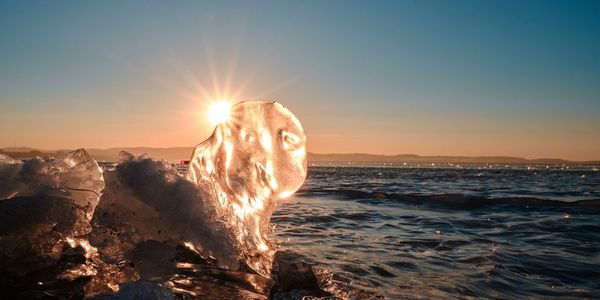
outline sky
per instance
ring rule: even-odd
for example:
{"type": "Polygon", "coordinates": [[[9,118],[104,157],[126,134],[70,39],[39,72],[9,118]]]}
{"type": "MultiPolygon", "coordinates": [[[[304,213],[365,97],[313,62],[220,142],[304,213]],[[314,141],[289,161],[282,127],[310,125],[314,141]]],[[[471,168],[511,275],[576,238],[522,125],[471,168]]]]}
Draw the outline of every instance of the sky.
{"type": "Polygon", "coordinates": [[[217,99],[244,100],[277,100],[290,109],[302,123],[308,137],[308,151],[319,153],[354,153],[489,156],[516,156],[530,158],[562,158],[576,160],[600,160],[600,1],[507,1],[85,1],[0,1],[0,147],[25,146],[44,149],[101,148],[137,146],[162,147],[192,146],[206,139],[213,130],[205,115],[209,103],[217,99]]]}

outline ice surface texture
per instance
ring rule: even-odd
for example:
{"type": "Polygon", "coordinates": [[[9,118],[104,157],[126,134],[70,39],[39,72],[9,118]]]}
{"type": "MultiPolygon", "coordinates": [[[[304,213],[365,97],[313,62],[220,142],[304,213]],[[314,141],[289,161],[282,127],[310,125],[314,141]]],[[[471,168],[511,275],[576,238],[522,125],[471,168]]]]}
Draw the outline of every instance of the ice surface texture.
{"type": "Polygon", "coordinates": [[[77,150],[52,159],[35,158],[24,163],[5,156],[0,156],[0,266],[4,271],[13,270],[20,273],[30,271],[52,263],[59,258],[67,238],[84,235],[90,232],[90,220],[104,186],[102,172],[93,158],[84,150],[77,150]]]}

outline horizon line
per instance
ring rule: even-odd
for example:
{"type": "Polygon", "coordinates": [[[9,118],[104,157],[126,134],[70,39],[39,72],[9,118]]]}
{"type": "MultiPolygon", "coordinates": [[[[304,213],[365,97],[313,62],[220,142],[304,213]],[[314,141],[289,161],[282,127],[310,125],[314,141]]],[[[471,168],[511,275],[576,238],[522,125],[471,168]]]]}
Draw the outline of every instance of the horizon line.
{"type": "MultiPolygon", "coordinates": [[[[426,155],[411,153],[383,154],[376,153],[356,152],[319,153],[307,151],[307,154],[318,155],[367,155],[385,157],[408,156],[414,156],[424,158],[432,158],[436,157],[440,158],[444,157],[449,158],[494,158],[517,159],[532,161],[553,160],[559,160],[567,162],[582,163],[600,163],[600,158],[588,160],[574,160],[562,158],[541,157],[535,158],[530,158],[518,156],[502,155],[475,155],[471,156],[463,155],[442,155],[438,154],[432,155],[426,155]]],[[[94,150],[100,150],[102,151],[111,150],[143,148],[154,149],[163,149],[188,148],[193,149],[195,145],[193,146],[183,146],[161,147],[139,146],[114,147],[102,148],[98,148],[90,147],[92,148],[79,147],[73,148],[51,149],[32,148],[27,146],[9,147],[4,147],[0,148],[0,151],[6,151],[6,149],[29,149],[29,151],[49,152],[72,151],[77,149],[94,150]]]]}

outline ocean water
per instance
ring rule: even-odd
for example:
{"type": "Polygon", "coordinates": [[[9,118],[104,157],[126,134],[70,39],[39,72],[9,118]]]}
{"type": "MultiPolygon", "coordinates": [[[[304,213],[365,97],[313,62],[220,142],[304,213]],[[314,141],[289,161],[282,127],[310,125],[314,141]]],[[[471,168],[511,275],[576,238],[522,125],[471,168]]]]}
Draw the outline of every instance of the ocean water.
{"type": "MultiPolygon", "coordinates": [[[[88,249],[66,247],[58,264],[22,276],[0,271],[0,288],[4,299],[78,299],[89,297],[88,288],[98,287],[97,279],[106,279],[116,287],[126,279],[117,296],[105,295],[93,299],[150,299],[232,299],[434,299],[511,299],[534,298],[551,299],[600,298],[600,172],[597,166],[432,165],[328,165],[309,165],[307,179],[295,195],[279,205],[272,216],[269,238],[277,247],[272,280],[248,269],[235,271],[220,269],[180,244],[175,250],[169,242],[148,241],[140,244],[122,261],[100,268],[97,260],[89,257],[88,249]],[[141,281],[127,275],[135,265],[141,281]]],[[[114,170],[115,163],[101,163],[105,175],[114,170]]],[[[186,166],[174,165],[181,176],[187,172],[186,166]]]]}
{"type": "Polygon", "coordinates": [[[271,219],[273,228],[271,236],[281,249],[300,253],[308,263],[321,265],[335,273],[334,279],[356,288],[374,292],[389,299],[408,298],[526,298],[530,297],[573,298],[600,298],[600,173],[595,166],[583,166],[425,165],[392,166],[388,165],[348,165],[316,166],[309,166],[308,178],[295,197],[280,205],[271,219]]]}

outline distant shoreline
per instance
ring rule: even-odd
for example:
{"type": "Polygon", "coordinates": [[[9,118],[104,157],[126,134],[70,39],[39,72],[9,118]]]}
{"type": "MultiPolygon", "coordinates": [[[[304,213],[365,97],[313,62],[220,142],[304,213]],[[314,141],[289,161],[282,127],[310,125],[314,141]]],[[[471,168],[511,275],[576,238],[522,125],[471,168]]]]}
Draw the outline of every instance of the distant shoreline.
{"type": "MultiPolygon", "coordinates": [[[[412,154],[386,155],[356,153],[348,154],[319,154],[308,152],[308,161],[312,163],[385,163],[400,164],[404,163],[415,164],[443,164],[447,163],[462,164],[521,164],[544,165],[600,165],[600,161],[573,161],[561,159],[541,158],[543,159],[527,159],[518,157],[498,156],[423,156],[412,154]]],[[[138,155],[145,153],[156,159],[162,159],[167,161],[176,162],[189,159],[193,148],[189,147],[155,148],[149,147],[125,147],[121,148],[97,149],[86,149],[96,160],[103,161],[114,161],[118,159],[120,151],[126,151],[138,155]]],[[[37,156],[55,156],[71,150],[55,150],[49,151],[41,150],[25,147],[7,148],[0,149],[0,154],[4,154],[19,159],[28,159],[37,156]]]]}

